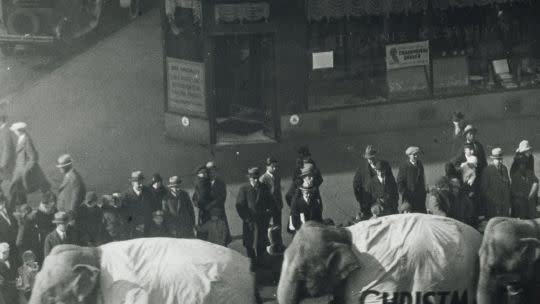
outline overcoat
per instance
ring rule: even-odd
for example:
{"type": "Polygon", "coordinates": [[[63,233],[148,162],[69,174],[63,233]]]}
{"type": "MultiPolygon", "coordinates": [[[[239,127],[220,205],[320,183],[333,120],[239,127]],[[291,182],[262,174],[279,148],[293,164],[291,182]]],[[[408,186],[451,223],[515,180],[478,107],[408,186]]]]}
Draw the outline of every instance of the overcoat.
{"type": "Polygon", "coordinates": [[[162,208],[165,214],[165,220],[170,231],[173,231],[176,237],[181,238],[194,238],[195,220],[195,215],[193,206],[188,194],[188,193],[182,190],[178,190],[177,196],[175,196],[170,193],[166,194],[162,203],[163,204],[162,208]]]}
{"type": "Polygon", "coordinates": [[[399,171],[397,179],[398,190],[402,197],[402,202],[408,202],[412,208],[411,212],[418,212],[425,213],[426,211],[425,206],[426,192],[427,194],[425,182],[424,169],[422,162],[418,160],[416,165],[413,165],[409,160],[400,165],[399,171]]]}
{"type": "Polygon", "coordinates": [[[399,196],[397,186],[394,180],[385,178],[384,183],[385,184],[381,183],[377,176],[375,176],[369,181],[367,189],[368,199],[370,203],[370,207],[376,204],[380,204],[384,209],[382,215],[388,215],[397,213],[399,196]]]}
{"type": "Polygon", "coordinates": [[[511,191],[511,195],[512,217],[515,217],[523,219],[532,219],[536,218],[536,206],[539,198],[536,193],[532,199],[528,198],[534,183],[538,184],[538,179],[533,172],[527,170],[524,174],[520,174],[517,170],[512,176],[511,191]]]}
{"type": "Polygon", "coordinates": [[[79,206],[82,204],[85,198],[86,188],[81,176],[75,169],[70,169],[64,176],[62,183],[58,189],[57,208],[64,211],[77,211],[79,206]]]}
{"type": "Polygon", "coordinates": [[[481,176],[481,180],[480,187],[483,200],[485,204],[485,214],[488,219],[497,216],[510,216],[510,182],[507,169],[505,165],[501,165],[500,171],[494,164],[489,164],[484,170],[481,176]]]}
{"type": "MultiPolygon", "coordinates": [[[[369,214],[370,205],[369,198],[367,192],[367,187],[370,181],[376,174],[375,168],[374,170],[367,160],[363,160],[361,164],[358,168],[354,176],[353,181],[353,189],[355,197],[360,206],[362,212],[369,214]]],[[[386,178],[391,178],[389,179],[395,180],[390,164],[384,160],[379,160],[381,164],[385,170],[386,178]]]]}

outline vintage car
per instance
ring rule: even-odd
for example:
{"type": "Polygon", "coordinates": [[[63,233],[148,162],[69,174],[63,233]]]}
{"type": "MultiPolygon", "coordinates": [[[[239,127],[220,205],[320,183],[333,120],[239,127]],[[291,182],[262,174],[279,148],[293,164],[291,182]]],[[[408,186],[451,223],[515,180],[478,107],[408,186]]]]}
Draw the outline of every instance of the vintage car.
{"type": "Polygon", "coordinates": [[[83,36],[95,29],[98,25],[104,9],[108,2],[118,1],[115,5],[126,8],[132,18],[136,17],[140,11],[141,0],[0,0],[0,49],[4,55],[11,55],[18,44],[45,44],[66,43],[83,36]]]}

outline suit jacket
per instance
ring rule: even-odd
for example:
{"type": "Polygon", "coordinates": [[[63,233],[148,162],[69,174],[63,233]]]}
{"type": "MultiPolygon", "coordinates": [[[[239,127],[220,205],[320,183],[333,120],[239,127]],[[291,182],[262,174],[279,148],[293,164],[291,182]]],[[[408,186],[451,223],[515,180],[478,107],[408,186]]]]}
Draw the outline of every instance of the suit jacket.
{"type": "Polygon", "coordinates": [[[56,229],[49,233],[45,239],[44,246],[44,257],[48,256],[48,255],[55,246],[63,244],[76,244],[76,237],[74,234],[73,228],[68,226],[67,230],[66,231],[66,237],[63,241],[56,230],[56,229]]]}
{"type": "Polygon", "coordinates": [[[227,194],[226,185],[221,179],[217,178],[216,178],[213,184],[211,182],[210,185],[210,202],[207,207],[207,211],[208,211],[213,208],[217,208],[222,210],[225,211],[225,203],[227,194]]]}
{"type": "Polygon", "coordinates": [[[278,172],[276,172],[272,175],[267,172],[265,172],[259,179],[260,182],[266,184],[272,195],[276,204],[277,207],[280,211],[283,207],[283,203],[281,187],[281,178],[278,172]]]}
{"type": "Polygon", "coordinates": [[[271,215],[275,210],[276,206],[273,198],[268,188],[265,184],[259,182],[255,188],[249,183],[242,185],[239,190],[236,202],[236,208],[240,218],[244,221],[252,221],[257,216],[271,215]]]}
{"type": "MultiPolygon", "coordinates": [[[[376,176],[376,173],[367,160],[363,160],[356,172],[353,179],[353,189],[355,197],[358,202],[362,208],[369,208],[370,203],[366,193],[368,184],[373,177],[376,176]]],[[[386,177],[393,180],[395,179],[389,163],[383,160],[379,160],[382,164],[385,169],[386,177]]]]}
{"type": "Polygon", "coordinates": [[[137,225],[144,224],[146,230],[152,219],[152,212],[158,209],[161,209],[161,206],[156,203],[154,199],[154,196],[149,188],[143,185],[140,195],[137,195],[132,188],[131,188],[125,192],[124,191],[122,205],[126,208],[128,219],[128,226],[129,224],[132,232],[137,225]],[[131,217],[131,222],[129,222],[129,217],[131,217]]]}
{"type": "Polygon", "coordinates": [[[0,129],[0,180],[7,180],[11,178],[15,164],[15,144],[13,138],[13,134],[6,125],[0,129]]]}
{"type": "Polygon", "coordinates": [[[367,188],[368,200],[370,203],[370,207],[376,204],[380,204],[384,208],[383,215],[396,214],[398,205],[398,198],[399,198],[397,186],[395,182],[392,178],[385,178],[384,185],[380,182],[377,176],[374,176],[370,181],[367,188]]]}
{"type": "Polygon", "coordinates": [[[169,193],[164,197],[162,204],[163,204],[162,208],[165,214],[165,219],[170,230],[175,232],[175,236],[181,238],[194,238],[195,220],[195,215],[192,203],[187,192],[180,190],[176,197],[169,193]]]}
{"type": "Polygon", "coordinates": [[[510,186],[510,181],[507,168],[503,164],[501,169],[502,175],[496,166],[491,164],[484,169],[481,178],[480,188],[485,204],[485,214],[487,218],[498,216],[510,216],[510,199],[511,195],[510,186]]]}
{"type": "Polygon", "coordinates": [[[64,175],[63,181],[58,190],[57,207],[59,210],[70,211],[77,211],[78,207],[81,205],[85,198],[86,188],[81,176],[75,169],[72,169],[64,175]]]}
{"type": "Polygon", "coordinates": [[[402,163],[399,169],[397,180],[398,190],[402,197],[402,202],[410,202],[413,212],[425,212],[426,187],[425,184],[424,168],[422,163],[418,160],[416,167],[409,161],[402,163]]]}
{"type": "Polygon", "coordinates": [[[322,217],[323,207],[322,200],[320,196],[318,191],[314,191],[309,198],[307,202],[302,195],[302,191],[298,189],[296,192],[291,204],[291,223],[297,232],[303,224],[301,215],[303,215],[305,221],[316,221],[322,223],[323,219],[322,217]]]}

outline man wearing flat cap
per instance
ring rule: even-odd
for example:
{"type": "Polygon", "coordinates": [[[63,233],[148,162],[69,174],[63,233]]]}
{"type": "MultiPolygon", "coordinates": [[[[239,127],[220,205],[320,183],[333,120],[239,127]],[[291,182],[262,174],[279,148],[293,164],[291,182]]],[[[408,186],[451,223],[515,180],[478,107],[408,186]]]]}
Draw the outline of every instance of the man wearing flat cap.
{"type": "Polygon", "coordinates": [[[174,236],[180,238],[195,238],[195,215],[193,205],[188,193],[181,189],[182,180],[177,176],[171,176],[168,181],[169,194],[168,192],[163,200],[163,208],[166,224],[174,236]]]}
{"type": "Polygon", "coordinates": [[[477,214],[480,217],[485,215],[485,220],[499,216],[508,217],[511,213],[511,204],[510,200],[511,196],[510,187],[510,181],[507,168],[503,163],[503,152],[501,148],[497,147],[492,150],[490,157],[492,161],[484,170],[481,177],[480,188],[485,206],[480,206],[481,208],[477,214]]]}
{"type": "Polygon", "coordinates": [[[411,146],[406,149],[405,153],[408,159],[400,165],[397,180],[398,190],[401,196],[401,204],[408,203],[411,208],[410,212],[426,213],[426,208],[425,203],[427,191],[425,182],[424,169],[423,165],[419,158],[421,153],[420,147],[411,146]]]}
{"type": "Polygon", "coordinates": [[[236,209],[243,223],[243,243],[249,257],[255,265],[262,265],[268,243],[267,236],[267,231],[272,214],[274,214],[276,206],[273,198],[269,190],[265,184],[259,182],[260,170],[256,166],[248,169],[247,175],[249,182],[241,186],[239,190],[236,202],[236,209]]]}
{"type": "Polygon", "coordinates": [[[367,191],[367,186],[371,179],[376,176],[375,163],[380,162],[382,167],[385,168],[385,175],[387,180],[393,180],[395,184],[395,179],[390,165],[387,161],[378,159],[377,154],[378,152],[373,145],[367,145],[363,158],[354,176],[353,183],[353,190],[360,209],[359,216],[361,220],[369,219],[371,216],[371,208],[366,191],[367,191]]]}
{"type": "Polygon", "coordinates": [[[144,177],[141,171],[133,171],[130,178],[131,186],[122,196],[123,204],[128,211],[128,218],[126,222],[128,222],[131,238],[143,237],[146,232],[152,219],[152,212],[161,208],[161,206],[156,203],[153,195],[150,189],[143,184],[144,180],[144,177]]]}
{"type": "Polygon", "coordinates": [[[372,177],[368,184],[366,193],[370,208],[370,213],[373,206],[377,206],[380,212],[379,216],[395,214],[398,212],[398,201],[399,197],[396,182],[391,178],[387,178],[387,169],[382,162],[378,161],[375,164],[376,175],[372,177]]]}
{"type": "Polygon", "coordinates": [[[76,211],[78,207],[82,204],[85,198],[86,191],[86,187],[81,176],[73,167],[73,162],[72,157],[68,154],[63,154],[58,158],[56,166],[64,175],[63,180],[58,190],[57,207],[59,210],[68,211],[76,211]]]}
{"type": "Polygon", "coordinates": [[[23,122],[18,122],[13,124],[10,128],[15,134],[17,138],[16,149],[16,157],[14,170],[9,191],[11,200],[10,205],[13,206],[27,203],[27,193],[32,193],[38,190],[44,192],[50,189],[50,184],[46,178],[38,162],[38,154],[35,148],[32,140],[26,131],[27,124],[23,122]]]}

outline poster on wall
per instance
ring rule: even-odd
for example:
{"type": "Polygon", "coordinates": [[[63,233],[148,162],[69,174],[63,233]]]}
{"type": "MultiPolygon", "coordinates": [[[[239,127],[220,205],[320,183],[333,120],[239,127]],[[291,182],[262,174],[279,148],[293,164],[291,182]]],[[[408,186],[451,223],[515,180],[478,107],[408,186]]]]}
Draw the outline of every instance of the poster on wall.
{"type": "Polygon", "coordinates": [[[167,104],[169,112],[175,112],[183,114],[194,114],[199,116],[206,117],[205,88],[204,63],[190,61],[169,57],[167,57],[167,104]]]}
{"type": "Polygon", "coordinates": [[[406,43],[400,44],[396,44],[386,45],[386,56],[387,70],[399,69],[400,68],[415,66],[425,66],[429,65],[429,41],[421,41],[419,42],[406,43]]]}
{"type": "Polygon", "coordinates": [[[313,70],[319,69],[332,68],[334,67],[334,63],[333,59],[334,59],[333,51],[329,51],[325,52],[316,52],[312,54],[312,64],[313,70]]]}

